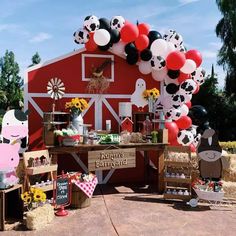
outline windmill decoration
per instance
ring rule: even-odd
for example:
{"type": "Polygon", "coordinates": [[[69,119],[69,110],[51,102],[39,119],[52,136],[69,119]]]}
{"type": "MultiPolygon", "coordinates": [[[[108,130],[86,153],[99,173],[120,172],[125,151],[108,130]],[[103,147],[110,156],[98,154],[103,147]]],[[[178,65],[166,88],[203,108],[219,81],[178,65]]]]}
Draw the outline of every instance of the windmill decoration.
{"type": "Polygon", "coordinates": [[[57,78],[53,78],[49,80],[47,86],[47,92],[51,97],[54,100],[53,105],[53,112],[55,108],[55,101],[61,99],[65,93],[64,91],[65,91],[64,83],[60,80],[62,79],[57,78]]]}

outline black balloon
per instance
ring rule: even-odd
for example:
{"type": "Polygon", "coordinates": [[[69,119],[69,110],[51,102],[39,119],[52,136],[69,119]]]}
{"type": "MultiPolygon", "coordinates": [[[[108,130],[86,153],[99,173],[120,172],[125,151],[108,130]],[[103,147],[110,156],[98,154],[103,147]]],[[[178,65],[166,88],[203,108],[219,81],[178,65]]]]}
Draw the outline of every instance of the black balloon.
{"type": "Polygon", "coordinates": [[[111,27],[110,26],[110,20],[109,20],[106,18],[101,18],[99,19],[100,25],[100,27],[98,28],[103,29],[107,29],[105,30],[110,31],[111,27]]]}
{"type": "Polygon", "coordinates": [[[139,56],[140,55],[136,52],[137,53],[127,54],[126,59],[127,63],[131,65],[133,65],[137,63],[139,56]]]}
{"type": "Polygon", "coordinates": [[[152,53],[150,49],[143,49],[145,50],[141,51],[140,56],[143,61],[149,61],[152,57],[152,53]]]}
{"type": "Polygon", "coordinates": [[[152,42],[156,40],[157,39],[161,39],[162,37],[162,35],[157,31],[149,31],[148,37],[149,39],[149,48],[151,46],[152,42]]]}
{"type": "Polygon", "coordinates": [[[193,126],[194,125],[201,126],[207,122],[208,121],[208,117],[206,109],[203,106],[199,105],[196,105],[192,106],[189,110],[188,116],[192,119],[193,126]]]}
{"type": "Polygon", "coordinates": [[[120,35],[119,31],[115,29],[111,29],[110,31],[110,35],[111,37],[110,42],[115,43],[119,42],[120,40],[120,35]]]}
{"type": "Polygon", "coordinates": [[[138,53],[138,51],[135,45],[133,44],[135,43],[128,43],[125,47],[125,53],[128,54],[134,54],[138,53]]]}
{"type": "Polygon", "coordinates": [[[103,51],[107,51],[111,46],[112,48],[113,43],[110,43],[110,42],[106,45],[102,46],[98,46],[99,49],[103,51]]]}
{"type": "Polygon", "coordinates": [[[174,94],[179,90],[179,86],[173,83],[169,83],[166,87],[166,92],[169,94],[174,94]]]}
{"type": "Polygon", "coordinates": [[[180,73],[180,71],[178,70],[168,70],[167,76],[168,75],[171,79],[175,79],[179,77],[180,73]]]}

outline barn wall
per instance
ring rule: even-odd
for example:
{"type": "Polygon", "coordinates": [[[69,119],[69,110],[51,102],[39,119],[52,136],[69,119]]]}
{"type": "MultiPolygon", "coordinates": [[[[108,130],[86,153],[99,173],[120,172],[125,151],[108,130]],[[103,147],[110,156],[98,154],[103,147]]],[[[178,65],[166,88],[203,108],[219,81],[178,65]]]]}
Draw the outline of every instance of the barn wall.
{"type": "MultiPolygon", "coordinates": [[[[146,81],[147,89],[153,88],[154,87],[159,88],[159,83],[152,79],[151,75],[144,75],[140,73],[137,65],[129,65],[126,60],[109,52],[95,51],[96,52],[78,51],[78,54],[74,53],[70,56],[46,65],[35,69],[31,69],[27,72],[26,85],[27,90],[25,96],[26,102],[30,111],[29,120],[29,142],[31,150],[45,148],[42,139],[42,116],[43,112],[47,112],[52,110],[52,105],[53,101],[47,93],[47,84],[50,79],[56,77],[61,79],[65,85],[66,93],[64,97],[56,103],[56,110],[65,111],[64,107],[65,103],[75,96],[84,97],[89,101],[91,101],[91,97],[94,97],[94,94],[89,94],[87,90],[88,81],[82,81],[82,55],[87,54],[94,55],[114,55],[114,82],[111,82],[109,88],[105,93],[105,100],[118,115],[118,102],[130,101],[129,97],[135,91],[135,83],[138,78],[142,78],[146,81]],[[125,98],[109,98],[110,95],[115,96],[120,94],[125,95],[125,98]]],[[[117,132],[119,130],[117,121],[107,107],[105,103],[102,103],[101,108],[101,114],[102,118],[97,116],[95,109],[95,104],[93,103],[84,116],[84,123],[92,124],[94,129],[98,125],[100,128],[105,129],[105,120],[108,119],[112,121],[112,131],[117,132]],[[96,123],[97,119],[102,124],[97,124],[96,123]]],[[[99,66],[105,59],[96,57],[86,61],[85,72],[86,77],[90,77],[93,66],[99,66]]],[[[112,72],[109,66],[104,71],[104,76],[111,77],[112,72]]],[[[133,111],[137,110],[137,108],[133,106],[133,111]]]]}

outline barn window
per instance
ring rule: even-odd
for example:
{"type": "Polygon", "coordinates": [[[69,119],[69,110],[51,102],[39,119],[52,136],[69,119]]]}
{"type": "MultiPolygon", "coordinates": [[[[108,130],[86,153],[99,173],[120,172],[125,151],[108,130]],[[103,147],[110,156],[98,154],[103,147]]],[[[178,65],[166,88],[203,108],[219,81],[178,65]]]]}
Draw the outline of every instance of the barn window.
{"type": "MultiPolygon", "coordinates": [[[[105,61],[110,60],[113,62],[114,62],[114,55],[110,55],[92,54],[82,54],[82,81],[88,81],[92,78],[91,77],[93,70],[93,68],[96,68],[102,65],[105,61]]],[[[108,63],[103,70],[103,74],[109,81],[110,82],[114,82],[114,63],[108,63]]]]}

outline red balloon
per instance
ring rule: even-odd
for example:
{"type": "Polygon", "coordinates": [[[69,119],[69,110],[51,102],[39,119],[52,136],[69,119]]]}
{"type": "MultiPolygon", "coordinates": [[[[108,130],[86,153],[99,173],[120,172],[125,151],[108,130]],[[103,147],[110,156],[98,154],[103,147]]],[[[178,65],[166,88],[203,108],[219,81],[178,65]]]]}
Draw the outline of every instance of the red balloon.
{"type": "Polygon", "coordinates": [[[201,65],[202,61],[202,57],[201,53],[197,50],[193,49],[194,50],[190,50],[185,53],[186,59],[190,59],[194,61],[195,62],[197,67],[199,67],[201,65]]]}
{"type": "Polygon", "coordinates": [[[168,69],[174,70],[178,70],[183,67],[183,66],[185,63],[186,58],[185,57],[184,53],[179,51],[174,51],[170,53],[169,53],[166,59],[166,65],[168,69]]]}
{"type": "Polygon", "coordinates": [[[182,116],[177,120],[175,122],[177,125],[179,129],[186,129],[190,128],[191,124],[192,126],[192,121],[190,117],[186,116],[182,116]]]}
{"type": "Polygon", "coordinates": [[[180,84],[191,77],[190,76],[189,74],[186,74],[180,71],[180,74],[178,78],[178,81],[180,84]]]}
{"type": "Polygon", "coordinates": [[[139,31],[137,26],[133,24],[129,23],[128,23],[124,25],[121,30],[120,33],[122,41],[127,43],[135,41],[139,34],[139,31]]]}
{"type": "Polygon", "coordinates": [[[144,34],[140,34],[142,35],[139,35],[137,39],[135,41],[136,48],[141,51],[148,47],[149,43],[149,38],[144,34]]]}
{"type": "Polygon", "coordinates": [[[137,24],[139,25],[137,26],[139,31],[139,35],[144,34],[144,35],[148,35],[150,28],[150,26],[148,24],[144,23],[139,23],[141,24],[137,24]]]}
{"type": "Polygon", "coordinates": [[[197,94],[199,92],[200,88],[199,84],[197,84],[197,86],[193,93],[193,94],[197,94]]]}
{"type": "Polygon", "coordinates": [[[189,144],[191,145],[189,146],[191,151],[192,152],[196,152],[196,148],[193,144],[189,144]]]}
{"type": "Polygon", "coordinates": [[[179,129],[175,122],[166,122],[165,124],[165,128],[168,129],[168,142],[171,143],[173,141],[177,140],[177,136],[179,131],[179,129]]]}
{"type": "Polygon", "coordinates": [[[188,108],[191,108],[192,106],[192,105],[191,101],[189,101],[185,103],[188,108]]]}
{"type": "Polygon", "coordinates": [[[94,32],[92,32],[91,34],[90,32],[90,37],[89,41],[85,44],[85,47],[87,51],[95,51],[97,49],[97,45],[94,40],[94,32]]]}

